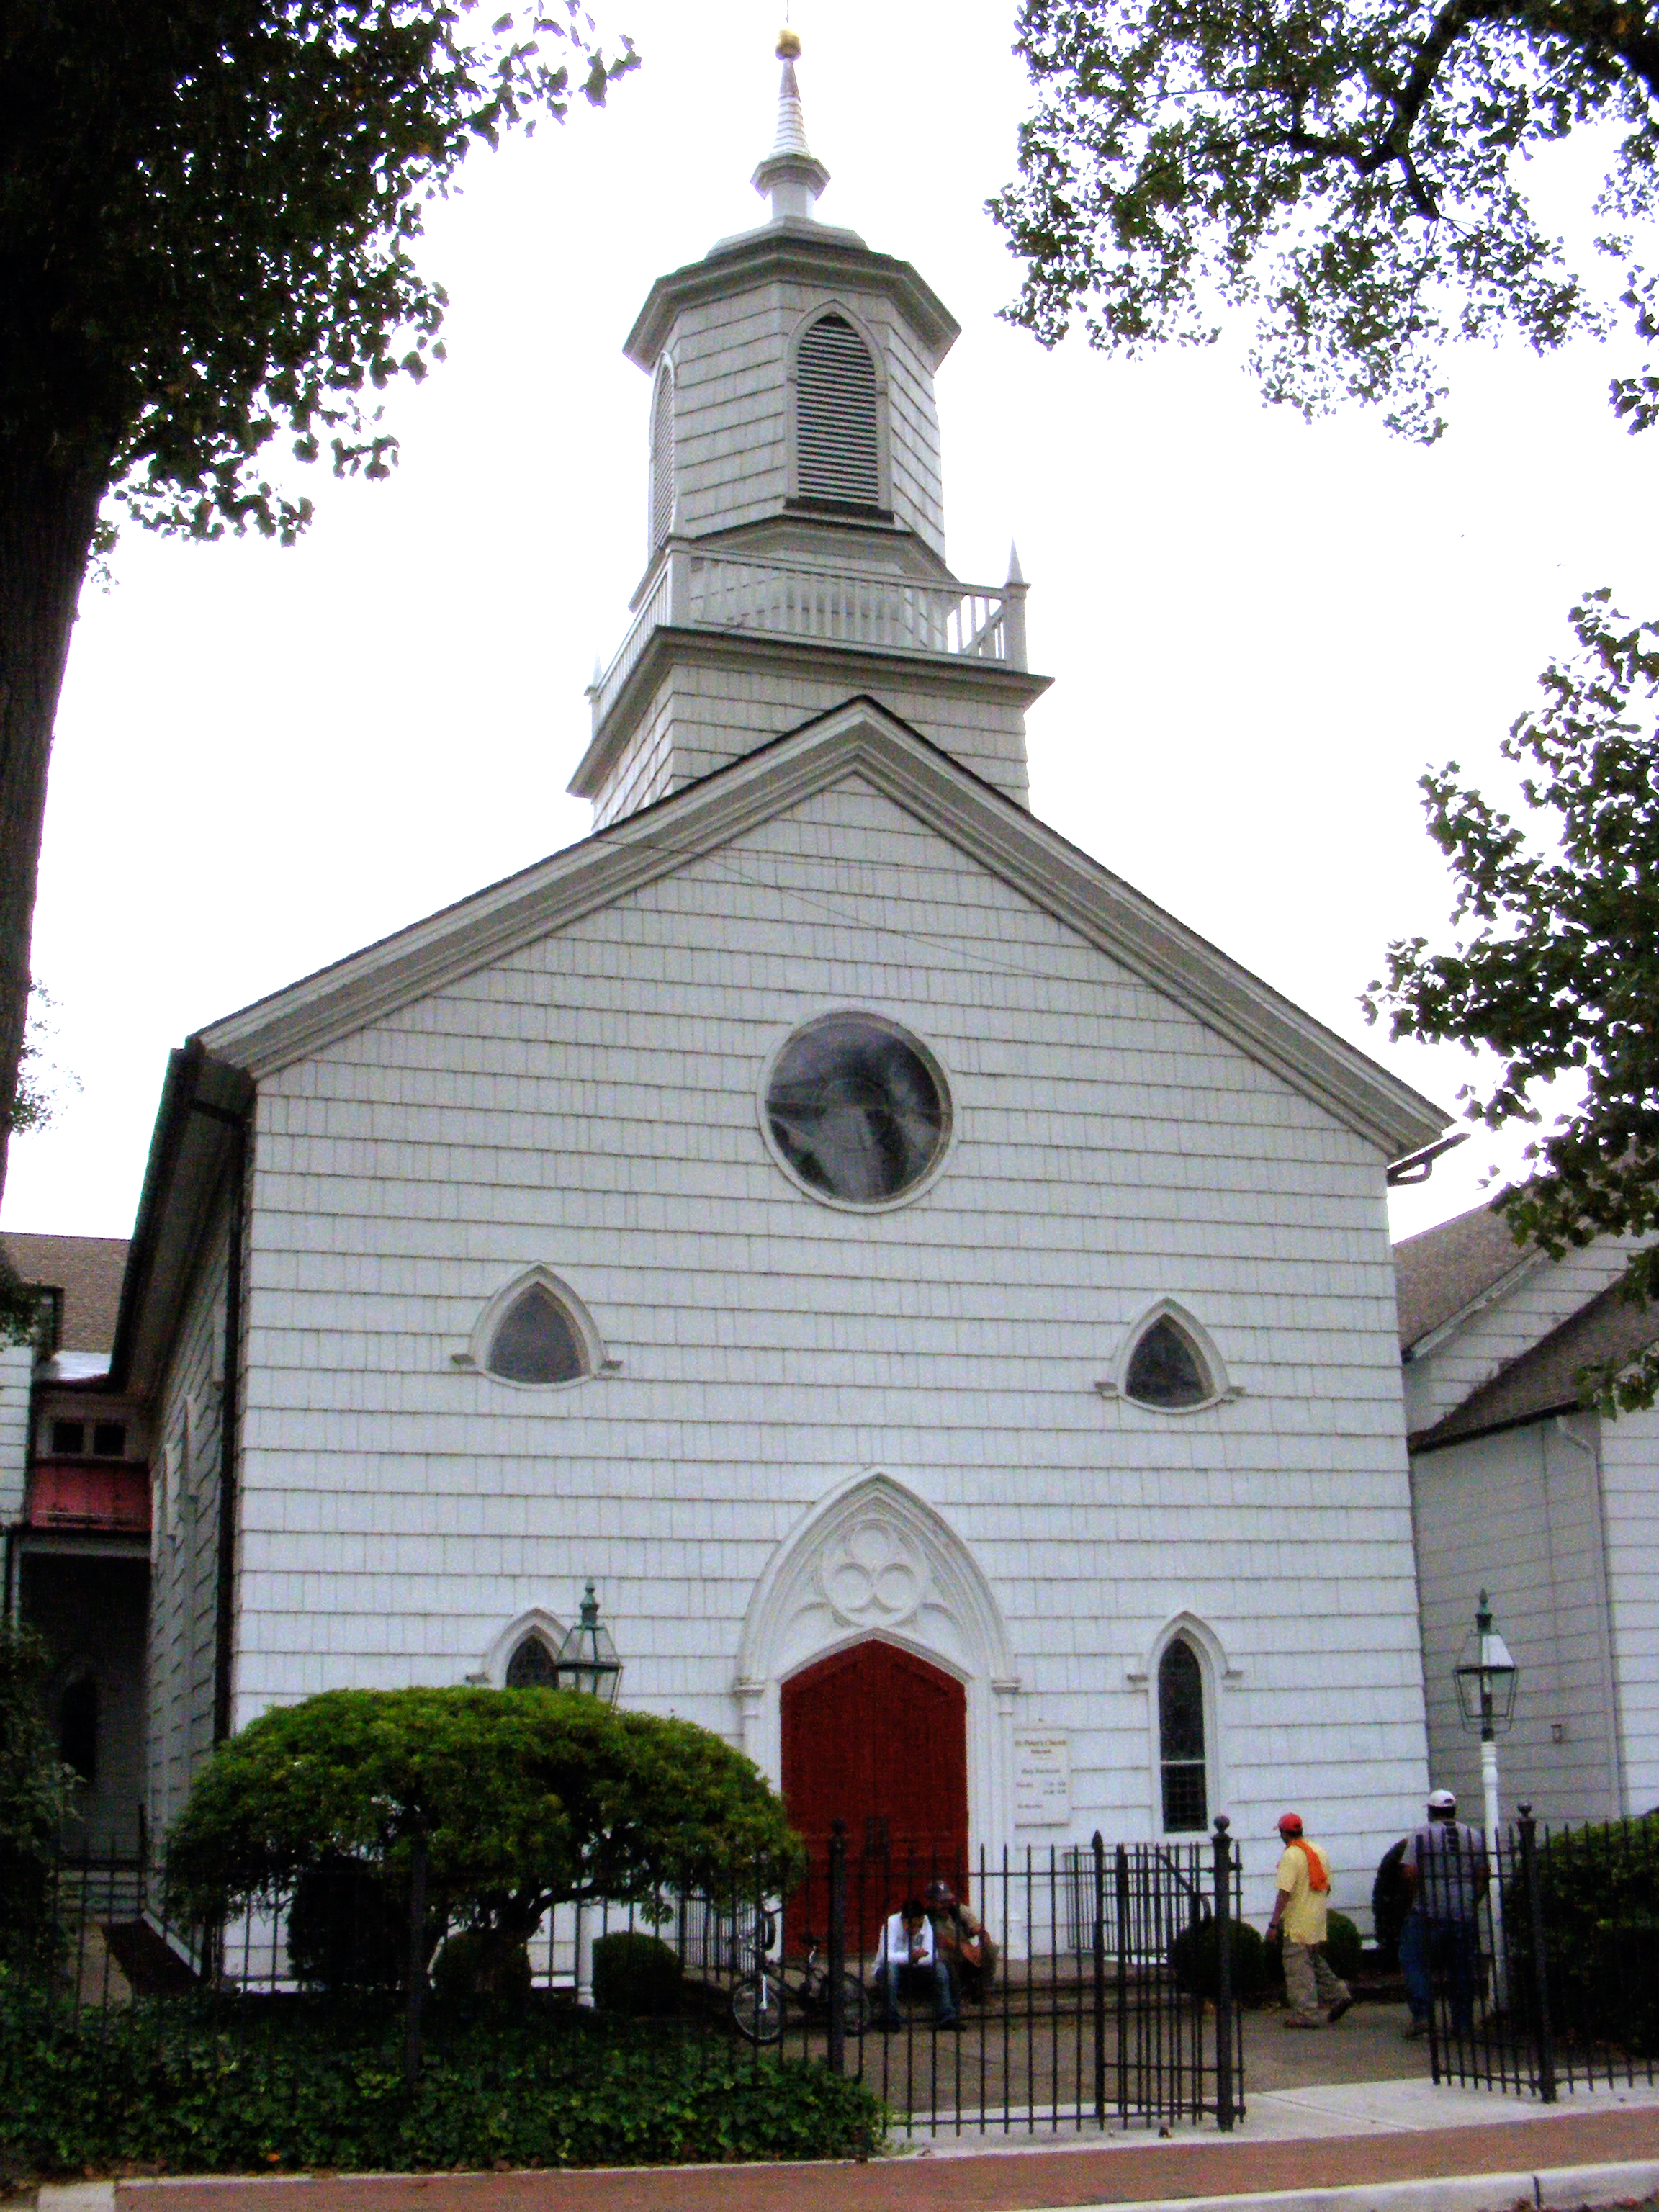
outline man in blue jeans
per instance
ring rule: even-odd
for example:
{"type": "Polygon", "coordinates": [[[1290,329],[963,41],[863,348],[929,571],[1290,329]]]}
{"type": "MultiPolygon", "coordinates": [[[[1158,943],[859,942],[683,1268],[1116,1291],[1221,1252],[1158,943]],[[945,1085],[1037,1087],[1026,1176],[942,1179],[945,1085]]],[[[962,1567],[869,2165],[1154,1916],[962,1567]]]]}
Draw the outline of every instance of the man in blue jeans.
{"type": "Polygon", "coordinates": [[[874,1974],[878,2024],[885,2031],[896,2030],[902,2025],[896,2004],[900,1988],[921,1980],[933,1984],[937,2027],[951,2029],[960,2026],[946,1961],[938,1949],[925,1905],[920,1898],[911,1898],[884,1924],[875,1961],[874,1974]]]}
{"type": "Polygon", "coordinates": [[[1431,1792],[1427,1801],[1428,1822],[1407,1840],[1399,1869],[1410,1892],[1411,1905],[1401,1933],[1399,1950],[1412,2014],[1404,2036],[1412,2040],[1429,2033],[1435,1968],[1449,1970],[1451,1986],[1451,2023],[1455,2034],[1473,2033],[1474,1997],[1480,1974],[1479,1910],[1489,1887],[1490,1874],[1485,1840],[1479,1831],[1456,1820],[1456,1798],[1443,1788],[1431,1792]]]}

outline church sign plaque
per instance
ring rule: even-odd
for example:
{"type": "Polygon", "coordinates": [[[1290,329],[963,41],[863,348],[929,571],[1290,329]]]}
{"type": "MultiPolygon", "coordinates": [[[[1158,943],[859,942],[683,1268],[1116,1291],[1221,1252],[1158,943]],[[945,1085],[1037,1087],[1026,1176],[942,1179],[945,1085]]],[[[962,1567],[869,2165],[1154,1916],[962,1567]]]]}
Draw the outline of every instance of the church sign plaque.
{"type": "Polygon", "coordinates": [[[1055,1731],[1020,1731],[1015,1736],[1015,1822],[1020,1826],[1052,1826],[1070,1825],[1071,1802],[1068,1735],[1055,1731]]]}

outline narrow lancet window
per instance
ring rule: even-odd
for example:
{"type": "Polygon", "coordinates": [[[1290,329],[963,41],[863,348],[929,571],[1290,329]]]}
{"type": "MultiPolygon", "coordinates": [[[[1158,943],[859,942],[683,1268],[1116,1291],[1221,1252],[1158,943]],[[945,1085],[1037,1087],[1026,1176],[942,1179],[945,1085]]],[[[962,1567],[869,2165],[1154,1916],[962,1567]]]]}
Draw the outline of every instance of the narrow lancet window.
{"type": "Polygon", "coordinates": [[[862,337],[844,317],[831,313],[822,317],[803,335],[797,354],[796,453],[799,495],[871,508],[880,507],[878,391],[874,363],[862,337]]]}
{"type": "Polygon", "coordinates": [[[1202,1356],[1186,1333],[1165,1314],[1140,1336],[1130,1359],[1123,1389],[1127,1396],[1151,1407],[1179,1409],[1204,1404],[1216,1394],[1202,1356]]]}
{"type": "Polygon", "coordinates": [[[1207,1782],[1202,1668],[1196,1653],[1185,1638],[1178,1637],[1170,1643],[1158,1666],[1158,1689],[1163,1825],[1166,1833],[1201,1832],[1207,1827],[1207,1782]]]}
{"type": "Polygon", "coordinates": [[[672,370],[665,360],[659,368],[653,395],[650,432],[649,526],[649,550],[653,555],[667,539],[672,525],[675,491],[674,396],[672,370]]]}
{"type": "Polygon", "coordinates": [[[510,1305],[493,1332],[487,1358],[489,1370],[507,1381],[529,1384],[551,1384],[575,1380],[590,1370],[582,1337],[572,1317],[544,1284],[532,1283],[510,1305]]]}

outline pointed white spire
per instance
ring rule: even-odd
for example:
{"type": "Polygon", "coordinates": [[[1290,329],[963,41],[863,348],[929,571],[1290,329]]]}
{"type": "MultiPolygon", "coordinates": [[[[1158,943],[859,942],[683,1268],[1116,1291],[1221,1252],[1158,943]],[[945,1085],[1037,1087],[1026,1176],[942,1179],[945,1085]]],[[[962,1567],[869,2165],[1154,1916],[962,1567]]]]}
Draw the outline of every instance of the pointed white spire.
{"type": "Polygon", "coordinates": [[[1020,585],[1026,581],[1020,562],[1016,542],[1011,541],[1007,582],[1011,585],[1020,585]]]}
{"type": "Polygon", "coordinates": [[[810,153],[794,64],[801,49],[799,35],[787,27],[779,34],[776,53],[782,64],[776,133],[773,148],[754,173],[752,181],[757,191],[771,198],[771,221],[814,220],[813,204],[829,181],[829,170],[810,153]]]}

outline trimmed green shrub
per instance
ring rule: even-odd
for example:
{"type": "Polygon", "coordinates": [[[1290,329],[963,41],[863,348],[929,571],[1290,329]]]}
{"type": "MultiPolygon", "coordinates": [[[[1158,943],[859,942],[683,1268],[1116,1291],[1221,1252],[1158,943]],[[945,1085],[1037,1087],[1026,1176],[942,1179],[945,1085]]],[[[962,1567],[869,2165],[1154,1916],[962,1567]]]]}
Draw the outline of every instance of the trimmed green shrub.
{"type": "MultiPolygon", "coordinates": [[[[1219,1956],[1218,1923],[1211,1917],[1184,1928],[1170,1945],[1170,1959],[1179,1988],[1213,2001],[1219,1990],[1219,1956]]],[[[1249,1922],[1231,1921],[1231,1990],[1235,2001],[1249,2003],[1259,2001],[1267,1984],[1267,1947],[1260,1932],[1249,1922]]]]}
{"type": "Polygon", "coordinates": [[[523,2010],[532,1989],[532,1972],[527,1945],[495,1929],[469,1929],[449,1935],[439,1953],[433,1971],[433,1992],[442,2005],[465,2008],[492,2007],[523,2010]]]}
{"type": "Polygon", "coordinates": [[[191,2000],[137,2006],[100,2017],[19,1998],[0,1984],[0,2169],[45,2176],[134,2167],[178,2173],[431,2170],[859,2157],[881,2147],[885,2115],[868,2089],[814,2063],[756,2059],[725,2038],[574,2014],[533,2014],[515,2028],[495,2018],[434,2042],[415,2087],[404,2081],[400,2027],[394,2017],[348,2038],[340,2008],[295,1999],[221,2013],[191,2000]]]}
{"type": "MultiPolygon", "coordinates": [[[[805,1856],[778,1798],[751,1762],[713,1734],[688,1722],[609,1709],[592,1698],[544,1688],[504,1691],[471,1687],[332,1692],[267,1713],[213,1753],[170,1836],[167,1858],[169,1903],[174,1920],[202,1925],[285,1896],[313,1869],[358,1862],[386,1877],[391,1893],[408,1881],[416,1835],[424,1835],[434,1929],[443,1917],[526,1942],[554,1903],[585,1898],[644,1902],[669,1887],[766,1893],[793,1888],[805,1856]]],[[[313,1954],[327,1969],[339,1963],[320,1927],[313,1954]]]]}
{"type": "MultiPolygon", "coordinates": [[[[1590,1824],[1557,1834],[1537,1847],[1539,1887],[1547,1945],[1547,1975],[1552,2012],[1557,2031],[1572,2041],[1607,2043],[1643,2055],[1659,2052],[1659,1810],[1634,1820],[1590,1824]]],[[[1503,1908],[1512,1983],[1519,1991],[1530,1992],[1534,1971],[1532,1915],[1518,1869],[1504,1890],[1503,1908]]]]}
{"type": "Polygon", "coordinates": [[[1363,1954],[1363,1940],[1357,1924],[1351,1917],[1338,1911],[1331,1910],[1328,1915],[1328,1934],[1324,1949],[1328,1963],[1340,1979],[1349,1981],[1360,1972],[1363,1954]]]}
{"type": "Polygon", "coordinates": [[[616,1931],[597,1939],[592,1948],[592,1994],[597,2008],[636,2017],[661,2018],[678,2013],[682,1992],[683,1971],[680,1960],[673,1948],[653,1935],[641,1931],[616,1931]]]}

